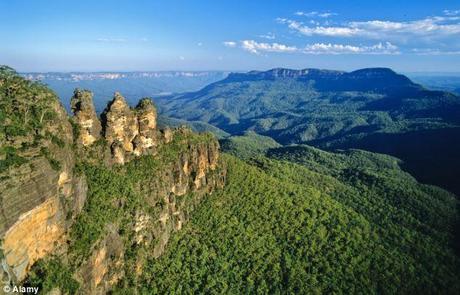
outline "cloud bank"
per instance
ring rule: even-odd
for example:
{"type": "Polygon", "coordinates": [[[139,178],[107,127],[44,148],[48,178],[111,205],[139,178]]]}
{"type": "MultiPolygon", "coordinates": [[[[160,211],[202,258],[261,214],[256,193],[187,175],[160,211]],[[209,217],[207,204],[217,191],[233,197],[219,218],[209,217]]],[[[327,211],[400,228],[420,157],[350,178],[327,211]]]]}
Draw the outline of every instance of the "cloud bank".
{"type": "Polygon", "coordinates": [[[243,40],[238,43],[233,41],[234,46],[231,47],[238,47],[253,54],[272,53],[292,53],[315,54],[335,54],[333,55],[342,54],[399,54],[398,47],[390,42],[382,43],[381,42],[370,46],[359,46],[344,44],[320,43],[308,44],[302,47],[291,46],[287,44],[258,42],[254,40],[243,40]]]}

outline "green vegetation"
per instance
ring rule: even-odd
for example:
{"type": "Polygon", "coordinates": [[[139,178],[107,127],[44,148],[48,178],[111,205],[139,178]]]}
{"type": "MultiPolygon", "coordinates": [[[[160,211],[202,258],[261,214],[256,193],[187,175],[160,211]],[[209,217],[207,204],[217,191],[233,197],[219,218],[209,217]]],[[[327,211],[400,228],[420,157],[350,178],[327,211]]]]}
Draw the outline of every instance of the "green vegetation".
{"type": "Polygon", "coordinates": [[[27,162],[27,160],[26,159],[22,157],[17,155],[17,152],[15,148],[10,146],[0,147],[0,159],[0,173],[7,170],[10,167],[18,166],[23,164],[27,162]]]}
{"type": "MultiPolygon", "coordinates": [[[[85,260],[94,244],[106,230],[105,226],[109,224],[115,225],[121,232],[129,232],[128,227],[132,225],[132,219],[138,209],[149,210],[144,204],[153,202],[147,200],[150,196],[148,191],[143,191],[143,185],[154,181],[160,174],[166,168],[177,159],[179,155],[187,149],[190,144],[203,144],[212,139],[212,134],[176,134],[172,142],[160,148],[156,156],[145,156],[135,159],[127,164],[109,169],[100,165],[92,165],[82,162],[77,168],[77,173],[82,173],[86,176],[88,184],[88,195],[83,212],[78,217],[76,222],[72,227],[70,234],[72,242],[69,252],[76,256],[74,260],[77,264],[85,260]]],[[[163,200],[159,198],[152,206],[151,211],[155,211],[154,206],[160,206],[163,200]]],[[[132,242],[127,236],[127,244],[132,242]]]]}
{"type": "Polygon", "coordinates": [[[284,77],[272,76],[272,71],[250,74],[234,74],[197,92],[179,95],[174,98],[158,99],[166,114],[176,118],[209,123],[233,135],[249,130],[272,137],[280,143],[305,143],[317,140],[330,141],[343,137],[360,135],[378,132],[395,133],[451,127],[459,125],[460,99],[456,96],[447,92],[430,91],[387,69],[367,69],[356,75],[322,71],[303,76],[288,76],[284,77]]]}
{"type": "Polygon", "coordinates": [[[29,275],[25,285],[39,287],[40,293],[47,293],[58,287],[63,294],[75,294],[79,287],[79,283],[72,277],[72,273],[69,267],[65,265],[56,257],[51,257],[46,260],[41,260],[36,263],[29,275]]]}
{"type": "Polygon", "coordinates": [[[209,132],[213,133],[216,137],[220,139],[228,137],[229,135],[228,133],[210,124],[204,122],[198,121],[191,121],[181,120],[176,118],[166,117],[159,114],[158,121],[158,125],[160,128],[171,127],[177,127],[185,125],[190,127],[193,131],[198,132],[209,132]]]}
{"type": "MultiPolygon", "coordinates": [[[[250,132],[220,140],[225,153],[221,156],[228,169],[228,181],[223,189],[215,191],[198,203],[195,194],[191,193],[178,197],[170,196],[171,210],[181,209],[191,220],[172,236],[162,256],[156,257],[158,242],[165,241],[155,229],[162,224],[158,213],[165,209],[167,193],[171,190],[166,181],[175,173],[181,154],[215,140],[210,133],[198,135],[185,128],[176,131],[173,142],[158,147],[157,155],[137,157],[124,165],[105,166],[95,160],[106,147],[104,140],[100,140],[89,149],[83,149],[74,172],[85,175],[88,186],[87,200],[68,233],[68,243],[57,253],[41,260],[34,265],[24,285],[39,286],[42,293],[58,287],[62,293],[74,294],[86,289],[78,284],[76,272],[83,271],[91,256],[107,237],[107,247],[119,247],[123,262],[109,267],[120,268],[122,276],[113,288],[113,293],[161,294],[166,293],[289,294],[293,293],[398,294],[460,294],[460,259],[454,248],[458,241],[459,203],[453,194],[434,186],[422,184],[400,167],[407,164],[391,156],[352,149],[333,153],[304,145],[281,146],[272,137],[283,139],[282,132],[300,133],[301,141],[315,140],[318,145],[348,144],[348,134],[357,141],[372,136],[404,134],[406,142],[410,132],[439,132],[438,128],[455,125],[450,113],[439,113],[439,118],[423,118],[423,112],[436,110],[439,104],[456,105],[456,99],[444,93],[439,100],[410,83],[409,88],[427,94],[412,106],[404,97],[384,111],[381,104],[390,94],[361,91],[325,92],[320,83],[283,79],[241,81],[237,79],[223,85],[217,83],[202,92],[232,90],[238,94],[229,101],[219,97],[206,102],[220,109],[218,116],[206,119],[225,126],[231,134],[243,125],[249,130],[264,130],[265,136],[250,132]],[[138,243],[134,227],[140,214],[148,216],[151,243],[138,243]],[[306,124],[297,128],[291,124],[302,121],[306,124]],[[239,110],[233,109],[245,104],[249,96],[252,100],[239,110]],[[108,241],[112,233],[118,242],[108,241]],[[288,110],[294,103],[296,110],[288,110]]],[[[3,67],[0,71],[0,172],[26,162],[31,151],[48,160],[54,169],[61,169],[53,149],[69,148],[70,143],[59,136],[60,114],[54,111],[56,96],[42,85],[19,78],[11,69],[3,67]]],[[[372,146],[385,146],[376,139],[372,146]]],[[[413,153],[421,158],[421,152],[414,149],[413,153]]],[[[118,259],[110,253],[106,259],[118,259]]],[[[203,113],[192,119],[203,119],[203,113]]]]}
{"type": "Polygon", "coordinates": [[[94,243],[97,242],[105,231],[105,226],[109,224],[121,225],[119,227],[127,227],[132,220],[125,219],[135,215],[135,211],[140,205],[141,197],[137,194],[133,188],[133,180],[123,174],[100,167],[88,165],[82,165],[80,169],[82,169],[87,178],[89,188],[87,201],[83,212],[78,217],[76,222],[73,226],[70,235],[72,242],[70,252],[77,258],[73,261],[77,264],[82,262],[87,258],[94,243]]]}
{"type": "MultiPolygon", "coordinates": [[[[142,287],[145,292],[240,293],[383,293],[428,294],[432,293],[457,294],[460,288],[457,278],[460,268],[460,261],[453,248],[453,230],[458,219],[457,202],[454,196],[438,188],[421,184],[399,168],[397,158],[360,151],[351,151],[339,154],[328,153],[306,146],[271,149],[266,157],[260,155],[245,162],[230,156],[225,156],[229,171],[227,187],[205,200],[194,214],[190,223],[180,232],[176,234],[167,251],[159,260],[151,259],[145,269],[142,287]]],[[[251,152],[244,143],[244,156],[251,152]]]]}
{"type": "MultiPolygon", "coordinates": [[[[61,287],[68,277],[72,278],[72,274],[88,261],[92,252],[106,235],[115,229],[122,241],[124,275],[117,284],[120,289],[131,289],[136,287],[135,269],[139,255],[152,255],[157,241],[147,245],[137,245],[135,241],[134,222],[138,213],[148,214],[152,220],[158,222],[159,212],[165,205],[164,200],[158,192],[152,192],[150,185],[163,181],[164,173],[172,173],[174,164],[183,152],[187,152],[191,146],[203,145],[215,140],[211,134],[195,134],[185,128],[175,134],[173,141],[159,147],[158,152],[155,156],[144,156],[134,159],[124,165],[119,165],[109,168],[104,165],[84,162],[83,157],[73,173],[85,175],[88,186],[87,198],[83,210],[77,217],[70,230],[68,248],[65,255],[57,257],[47,257],[43,259],[33,267],[32,273],[26,282],[27,285],[40,287],[40,290],[50,291],[53,286],[61,287]]],[[[176,206],[188,212],[197,203],[193,201],[194,195],[191,193],[176,199],[176,206]]],[[[60,289],[74,295],[80,286],[73,284],[73,278],[69,286],[60,289]]]]}
{"type": "Polygon", "coordinates": [[[65,148],[65,143],[61,136],[62,123],[59,119],[56,109],[59,104],[57,96],[45,86],[37,82],[29,81],[21,77],[12,69],[6,66],[0,66],[0,172],[4,172],[10,167],[18,166],[27,162],[30,158],[39,154],[46,157],[49,161],[52,168],[57,170],[60,169],[60,163],[52,157],[49,148],[52,144],[58,148],[65,148]],[[40,153],[35,153],[32,149],[41,146],[40,153]]]}
{"type": "Polygon", "coordinates": [[[250,131],[241,136],[233,136],[229,138],[220,141],[222,150],[231,154],[245,159],[259,155],[264,154],[270,149],[281,147],[281,145],[271,138],[266,136],[263,136],[251,131],[250,131]]]}
{"type": "Polygon", "coordinates": [[[460,158],[457,154],[460,149],[460,98],[448,92],[430,91],[387,69],[367,69],[345,74],[341,72],[313,70],[301,77],[295,70],[279,69],[265,72],[253,72],[245,74],[234,74],[199,91],[157,100],[165,115],[184,120],[201,121],[212,125],[232,135],[238,135],[250,130],[272,138],[282,144],[306,144],[329,150],[356,148],[393,155],[405,161],[405,168],[423,182],[439,185],[460,195],[460,185],[455,176],[460,174],[460,158]],[[286,72],[278,75],[277,70],[286,72]]]}

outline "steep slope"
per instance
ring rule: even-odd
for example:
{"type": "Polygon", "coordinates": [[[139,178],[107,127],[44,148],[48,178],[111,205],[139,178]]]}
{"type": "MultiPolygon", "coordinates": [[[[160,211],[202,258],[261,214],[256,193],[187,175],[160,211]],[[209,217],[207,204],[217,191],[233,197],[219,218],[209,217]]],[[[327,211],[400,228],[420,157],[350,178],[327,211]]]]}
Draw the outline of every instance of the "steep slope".
{"type": "Polygon", "coordinates": [[[144,259],[161,256],[173,232],[180,230],[190,217],[192,211],[203,198],[224,185],[226,171],[221,159],[217,140],[209,134],[195,134],[186,128],[157,129],[155,107],[150,99],[142,99],[133,110],[118,92],[107,108],[101,121],[96,115],[91,92],[84,90],[75,90],[71,105],[74,115],[70,119],[55,94],[43,85],[25,80],[8,67],[0,67],[0,210],[0,253],[1,265],[0,276],[2,284],[13,286],[37,286],[41,292],[94,294],[108,292],[118,284],[130,288],[142,269],[144,259]]]}
{"type": "Polygon", "coordinates": [[[141,280],[142,290],[158,293],[173,292],[207,293],[217,290],[221,293],[307,293],[426,294],[457,294],[460,287],[457,279],[460,268],[460,261],[452,245],[454,237],[452,231],[459,217],[456,208],[458,204],[454,196],[438,188],[419,184],[409,175],[399,169],[396,158],[357,151],[337,155],[306,147],[300,147],[301,153],[277,148],[272,155],[285,160],[275,160],[260,156],[246,163],[231,156],[224,155],[228,165],[228,181],[224,190],[205,200],[182,231],[174,237],[164,256],[157,260],[150,260],[141,280]],[[285,161],[293,156],[301,164],[285,161]]]}
{"type": "Polygon", "coordinates": [[[55,249],[56,245],[63,242],[64,235],[75,217],[80,211],[86,198],[86,182],[83,176],[75,175],[73,170],[76,159],[72,151],[73,138],[71,125],[65,111],[54,94],[47,88],[39,84],[29,82],[17,76],[12,69],[0,66],[0,228],[2,268],[0,270],[0,276],[7,281],[20,281],[24,279],[31,265],[55,249]]]}
{"type": "MultiPolygon", "coordinates": [[[[455,278],[458,271],[458,261],[449,244],[452,237],[449,231],[455,218],[455,200],[449,194],[426,187],[426,191],[412,180],[410,185],[401,187],[396,191],[389,190],[394,184],[386,184],[383,190],[390,192],[374,201],[375,193],[363,194],[372,185],[368,182],[355,189],[334,178],[312,172],[299,166],[266,160],[255,165],[248,165],[228,157],[230,175],[227,189],[204,200],[192,216],[192,224],[188,224],[172,241],[161,259],[147,258],[142,267],[140,278],[130,277],[131,284],[118,284],[116,291],[122,292],[128,288],[138,288],[147,293],[180,292],[273,292],[285,290],[295,292],[316,291],[356,292],[361,291],[386,293],[439,292],[453,295],[459,289],[455,278]],[[412,196],[408,194],[400,197],[398,202],[384,200],[389,196],[395,196],[407,189],[417,198],[406,200],[412,196]],[[419,195],[424,196],[419,204],[419,195]]],[[[148,256],[135,251],[133,257],[148,256]]]]}
{"type": "Polygon", "coordinates": [[[430,91],[389,69],[381,68],[373,68],[348,72],[331,71],[311,69],[300,70],[276,69],[264,72],[255,72],[230,74],[228,78],[210,85],[197,92],[166,99],[160,99],[160,108],[165,115],[188,120],[207,122],[233,135],[249,130],[271,137],[281,144],[304,143],[332,150],[338,148],[362,148],[377,152],[388,153],[407,161],[406,167],[422,181],[443,186],[459,194],[460,187],[451,176],[459,173],[460,161],[454,151],[460,149],[460,128],[460,98],[451,93],[439,91],[430,91]],[[424,159],[427,151],[433,159],[428,161],[424,159]],[[382,148],[381,142],[385,142],[386,148],[382,148]],[[433,171],[432,175],[426,171],[433,171]]]}

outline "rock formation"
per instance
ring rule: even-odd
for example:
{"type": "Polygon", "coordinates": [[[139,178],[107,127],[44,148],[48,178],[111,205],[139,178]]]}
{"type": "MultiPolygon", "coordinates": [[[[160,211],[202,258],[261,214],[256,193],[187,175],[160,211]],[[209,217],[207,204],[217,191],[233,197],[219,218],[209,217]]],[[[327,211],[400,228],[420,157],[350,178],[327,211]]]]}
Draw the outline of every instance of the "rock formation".
{"type": "MultiPolygon", "coordinates": [[[[15,157],[22,159],[18,164],[9,166],[5,169],[0,171],[0,237],[2,241],[1,249],[3,253],[3,258],[0,271],[0,278],[7,278],[11,281],[16,282],[23,280],[31,266],[38,260],[54,250],[62,240],[73,219],[82,209],[86,196],[86,182],[83,176],[75,175],[73,171],[75,160],[71,147],[73,142],[72,128],[65,110],[54,96],[46,92],[41,94],[33,106],[50,116],[40,116],[35,120],[41,120],[41,124],[33,125],[35,129],[26,136],[22,135],[8,135],[4,137],[0,134],[0,138],[6,138],[1,144],[2,148],[6,148],[15,152],[15,157]],[[21,142],[21,149],[16,143],[21,142]]],[[[19,108],[21,104],[17,94],[14,104],[19,108]]],[[[0,97],[0,100],[7,102],[8,98],[0,97]]],[[[33,128],[26,125],[25,128],[33,128]]],[[[86,120],[81,121],[86,124],[86,120]]]]}
{"type": "Polygon", "coordinates": [[[155,153],[155,147],[158,145],[159,135],[156,129],[156,122],[157,116],[156,109],[149,98],[145,98],[141,100],[135,109],[130,108],[121,94],[115,93],[113,100],[108,105],[101,116],[102,122],[103,136],[109,146],[110,146],[113,157],[114,163],[122,164],[130,160],[133,156],[137,156],[155,153]]]}
{"type": "MultiPolygon", "coordinates": [[[[151,249],[154,258],[162,254],[172,232],[181,229],[193,209],[205,195],[224,185],[226,170],[219,158],[219,145],[215,138],[205,135],[196,135],[186,128],[157,130],[156,109],[150,99],[143,99],[134,110],[130,108],[123,97],[117,93],[102,115],[101,121],[97,118],[89,91],[76,90],[70,104],[74,116],[70,119],[52,91],[40,89],[44,93],[36,104],[39,124],[29,124],[25,130],[32,130],[28,135],[0,134],[0,192],[0,256],[1,262],[0,281],[17,284],[24,280],[34,263],[52,254],[68,262],[69,233],[80,215],[85,214],[89,181],[82,172],[76,173],[76,163],[88,163],[111,170],[113,163],[124,164],[146,154],[153,158],[146,160],[155,162],[153,171],[135,171],[141,176],[133,186],[146,203],[133,212],[127,210],[125,220],[133,221],[124,227],[124,235],[116,223],[104,224],[103,235],[89,247],[90,253],[72,268],[72,276],[80,285],[79,292],[90,294],[107,292],[125,276],[125,252],[134,245],[151,249]],[[95,158],[104,158],[99,161],[91,161],[95,158]],[[5,156],[3,150],[9,151],[5,156]]],[[[18,105],[18,97],[0,97],[1,101],[11,102],[11,109],[28,109],[27,105],[18,105]]],[[[27,122],[26,114],[20,113],[5,122],[12,124],[17,121],[27,122]]],[[[141,271],[146,258],[141,255],[137,259],[137,271],[141,271]]],[[[20,101],[28,104],[29,96],[20,101]]],[[[34,87],[26,83],[20,87],[34,87]]]]}
{"type": "Polygon", "coordinates": [[[92,96],[93,96],[91,92],[86,90],[78,90],[78,89],[74,91],[74,94],[71,100],[71,109],[74,115],[74,119],[76,124],[80,127],[77,142],[85,146],[90,145],[100,138],[101,134],[101,125],[94,108],[92,96]]]}
{"type": "Polygon", "coordinates": [[[152,102],[149,98],[143,98],[139,103],[136,108],[137,118],[138,122],[139,130],[138,134],[134,140],[134,154],[138,156],[142,154],[150,154],[154,153],[154,149],[158,144],[158,136],[156,130],[156,124],[157,116],[156,109],[152,102]]]}
{"type": "MultiPolygon", "coordinates": [[[[139,134],[139,127],[136,115],[130,108],[121,94],[115,93],[113,100],[108,105],[101,116],[103,124],[104,137],[109,145],[110,146],[119,149],[120,153],[122,151],[132,153],[134,149],[133,142],[134,138],[139,134]]],[[[122,164],[124,162],[124,158],[117,161],[122,164]]]]}

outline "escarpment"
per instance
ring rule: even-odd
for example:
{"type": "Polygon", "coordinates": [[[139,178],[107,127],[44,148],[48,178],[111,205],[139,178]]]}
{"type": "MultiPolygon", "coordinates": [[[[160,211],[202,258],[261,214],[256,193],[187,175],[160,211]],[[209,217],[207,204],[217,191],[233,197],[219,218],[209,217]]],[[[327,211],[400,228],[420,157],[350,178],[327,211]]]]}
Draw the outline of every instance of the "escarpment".
{"type": "Polygon", "coordinates": [[[0,112],[7,116],[0,116],[0,198],[1,278],[4,283],[36,285],[44,288],[44,281],[66,275],[66,283],[54,282],[53,290],[41,290],[66,293],[105,293],[132,280],[142,271],[149,260],[162,254],[172,233],[180,230],[202,198],[224,185],[226,172],[224,164],[219,157],[219,146],[217,140],[209,134],[196,134],[185,128],[158,130],[156,121],[157,116],[155,107],[150,99],[142,99],[135,108],[131,108],[120,94],[116,93],[99,120],[94,108],[91,91],[76,90],[70,104],[73,116],[69,118],[55,94],[44,86],[21,79],[12,70],[2,68],[0,72],[0,112]]]}

